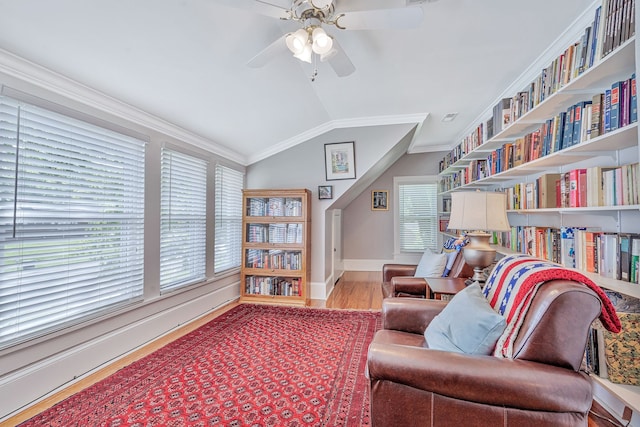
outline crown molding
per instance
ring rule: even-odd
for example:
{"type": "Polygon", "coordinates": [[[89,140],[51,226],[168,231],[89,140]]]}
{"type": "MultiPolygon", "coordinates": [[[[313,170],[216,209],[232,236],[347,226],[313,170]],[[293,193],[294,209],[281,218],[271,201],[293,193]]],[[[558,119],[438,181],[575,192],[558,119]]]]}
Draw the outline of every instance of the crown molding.
{"type": "Polygon", "coordinates": [[[301,143],[308,141],[321,135],[337,129],[361,127],[406,124],[415,124],[420,128],[429,115],[429,113],[419,113],[415,114],[395,115],[360,117],[333,120],[326,122],[274,145],[268,149],[248,158],[248,165],[255,163],[301,143]]]}
{"type": "Polygon", "coordinates": [[[146,112],[73,80],[63,75],[36,64],[0,48],[0,73],[53,93],[71,101],[86,105],[123,120],[186,143],[206,150],[214,154],[243,165],[247,162],[245,157],[239,153],[222,146],[209,139],[203,137],[146,112]]]}

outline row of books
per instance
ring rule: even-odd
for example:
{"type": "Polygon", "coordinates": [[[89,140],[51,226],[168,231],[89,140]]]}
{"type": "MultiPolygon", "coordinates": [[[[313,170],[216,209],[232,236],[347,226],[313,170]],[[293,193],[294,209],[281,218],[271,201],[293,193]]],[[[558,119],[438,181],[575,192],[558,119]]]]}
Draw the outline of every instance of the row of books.
{"type": "Polygon", "coordinates": [[[593,21],[585,30],[582,36],[549,64],[528,87],[509,98],[502,99],[493,107],[493,116],[485,123],[486,139],[482,135],[482,123],[475,130],[440,161],[440,172],[503,130],[542,102],[572,80],[579,76],[630,38],[635,35],[635,0],[603,0],[603,4],[596,8],[593,21]]]}
{"type": "Polygon", "coordinates": [[[301,266],[302,255],[300,251],[289,252],[291,251],[273,250],[248,249],[246,255],[245,263],[246,267],[251,268],[275,269],[298,270],[301,266]]]}
{"type": "Polygon", "coordinates": [[[289,217],[302,215],[302,200],[297,198],[270,197],[272,198],[249,198],[247,205],[247,216],[271,216],[276,217],[285,216],[289,217]]]}
{"type": "Polygon", "coordinates": [[[640,167],[638,163],[615,167],[605,167],[597,166],[589,168],[581,168],[558,174],[546,174],[539,176],[534,182],[519,183],[503,190],[507,193],[507,208],[511,210],[532,209],[586,207],[636,205],[640,204],[640,167]]]}
{"type": "Polygon", "coordinates": [[[252,295],[292,296],[300,296],[300,286],[301,278],[295,278],[269,277],[257,276],[247,276],[245,280],[245,293],[252,295]]]}
{"type": "Polygon", "coordinates": [[[463,169],[444,178],[441,189],[445,191],[494,175],[588,140],[596,136],[616,130],[621,126],[626,126],[637,121],[637,97],[630,94],[635,92],[635,75],[630,79],[616,83],[612,86],[618,89],[607,90],[606,94],[597,95],[593,98],[608,99],[617,99],[615,103],[606,101],[601,105],[599,100],[593,107],[591,100],[575,104],[553,118],[548,120],[537,130],[512,142],[505,143],[500,147],[490,152],[486,159],[473,160],[463,169]],[[610,94],[618,91],[625,94],[617,98],[610,94]]]}
{"type": "Polygon", "coordinates": [[[439,164],[439,172],[441,172],[459,160],[467,154],[471,152],[484,143],[484,137],[483,124],[481,123],[473,132],[464,138],[462,142],[443,157],[439,164]]]}
{"type": "Polygon", "coordinates": [[[303,224],[295,223],[286,224],[282,223],[262,224],[251,223],[247,225],[247,241],[250,243],[262,243],[285,244],[301,244],[303,239],[303,224]]]}
{"type": "Polygon", "coordinates": [[[640,235],[627,233],[610,233],[575,227],[563,227],[559,228],[528,226],[513,226],[510,232],[500,233],[495,233],[496,243],[513,250],[551,261],[568,267],[599,274],[604,277],[635,283],[640,283],[640,235]]]}
{"type": "Polygon", "coordinates": [[[502,114],[506,121],[506,126],[515,121],[593,66],[599,59],[607,55],[621,45],[635,34],[634,16],[635,0],[604,0],[602,5],[596,9],[592,23],[585,30],[580,38],[551,62],[529,86],[509,99],[502,100],[504,107],[509,106],[508,112],[504,109],[502,114]]]}

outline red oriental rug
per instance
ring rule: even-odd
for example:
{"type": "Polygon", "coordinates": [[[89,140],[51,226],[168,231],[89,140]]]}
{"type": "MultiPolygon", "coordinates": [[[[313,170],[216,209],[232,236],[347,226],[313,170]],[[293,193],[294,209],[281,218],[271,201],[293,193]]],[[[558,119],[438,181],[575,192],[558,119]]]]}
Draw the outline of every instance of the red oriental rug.
{"type": "Polygon", "coordinates": [[[313,426],[370,426],[368,379],[364,376],[368,346],[380,323],[380,313],[243,304],[223,314],[214,320],[67,399],[20,425],[23,426],[313,426]]]}

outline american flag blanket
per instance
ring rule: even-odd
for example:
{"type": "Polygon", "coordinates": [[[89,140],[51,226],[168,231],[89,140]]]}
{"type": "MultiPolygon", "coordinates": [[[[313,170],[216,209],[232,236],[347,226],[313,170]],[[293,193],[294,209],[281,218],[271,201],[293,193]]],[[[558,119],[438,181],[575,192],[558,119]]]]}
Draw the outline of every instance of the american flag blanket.
{"type": "Polygon", "coordinates": [[[503,258],[497,263],[487,281],[483,290],[484,295],[494,309],[505,317],[507,326],[497,343],[494,352],[494,356],[512,358],[513,354],[513,342],[523,322],[530,304],[538,288],[546,282],[553,280],[569,280],[581,283],[587,286],[597,293],[602,302],[601,322],[609,331],[617,333],[621,330],[620,321],[610,300],[599,286],[578,271],[568,269],[558,265],[526,255],[511,255],[503,258]]]}

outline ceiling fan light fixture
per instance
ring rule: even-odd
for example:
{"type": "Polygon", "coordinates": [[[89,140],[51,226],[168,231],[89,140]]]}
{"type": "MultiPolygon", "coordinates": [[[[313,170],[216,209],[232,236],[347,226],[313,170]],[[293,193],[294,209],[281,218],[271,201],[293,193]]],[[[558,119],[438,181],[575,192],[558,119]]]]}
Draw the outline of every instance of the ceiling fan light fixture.
{"type": "Polygon", "coordinates": [[[302,28],[292,33],[290,33],[286,36],[285,41],[288,48],[294,55],[302,54],[306,46],[308,46],[308,40],[309,38],[307,30],[302,28]]]}
{"type": "Polygon", "coordinates": [[[310,0],[311,5],[315,8],[317,9],[324,10],[330,8],[332,4],[332,0],[310,0]]]}
{"type": "Polygon", "coordinates": [[[320,27],[316,27],[312,33],[312,46],[313,52],[320,55],[328,53],[332,49],[333,45],[333,39],[320,27]]]}
{"type": "Polygon", "coordinates": [[[294,53],[294,57],[304,62],[311,63],[312,53],[312,51],[311,44],[307,43],[303,48],[301,52],[297,53],[294,53]]]}

